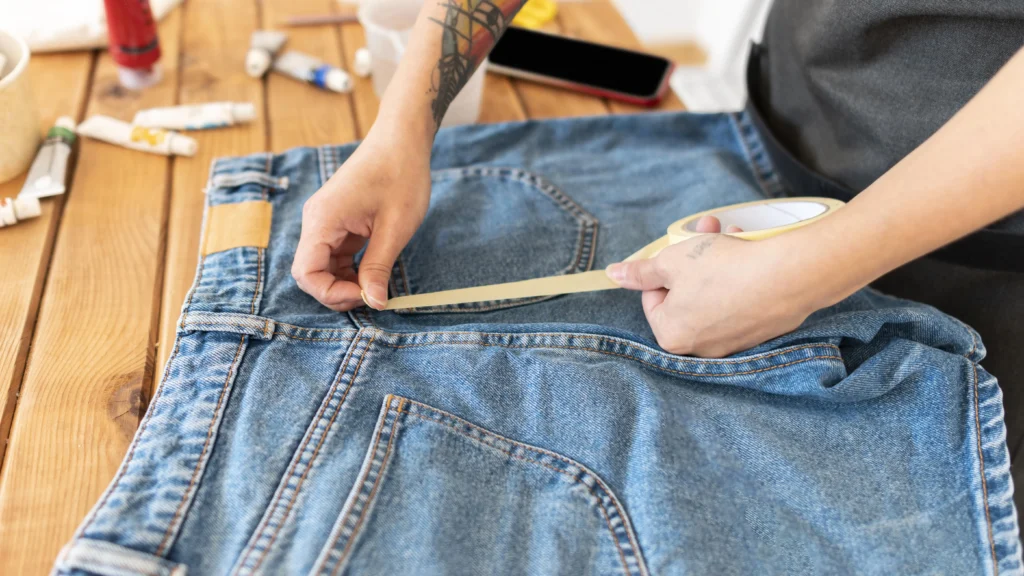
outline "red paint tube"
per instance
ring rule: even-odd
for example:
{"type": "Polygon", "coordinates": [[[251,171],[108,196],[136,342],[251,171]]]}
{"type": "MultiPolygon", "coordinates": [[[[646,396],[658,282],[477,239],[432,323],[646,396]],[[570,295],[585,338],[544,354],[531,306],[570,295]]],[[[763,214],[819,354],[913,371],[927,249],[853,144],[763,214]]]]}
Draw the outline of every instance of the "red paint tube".
{"type": "Polygon", "coordinates": [[[161,55],[156,26],[148,0],[104,0],[106,10],[110,53],[113,59],[119,66],[119,79],[124,87],[134,90],[143,89],[160,81],[160,70],[158,64],[161,55]]]}

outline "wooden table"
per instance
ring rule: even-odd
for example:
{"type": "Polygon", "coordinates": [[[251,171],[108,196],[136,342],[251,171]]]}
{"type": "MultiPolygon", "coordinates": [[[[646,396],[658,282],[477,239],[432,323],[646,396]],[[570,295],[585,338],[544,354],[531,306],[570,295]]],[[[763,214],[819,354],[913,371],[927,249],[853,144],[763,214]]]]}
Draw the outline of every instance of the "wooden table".
{"type": "MultiPolygon", "coordinates": [[[[252,30],[275,27],[285,16],[342,10],[334,0],[191,0],[160,23],[164,81],[141,94],[119,88],[114,65],[106,52],[83,52],[33,56],[29,70],[45,129],[61,114],[81,119],[99,113],[130,120],[135,111],[146,107],[225,100],[254,102],[260,116],[250,124],[195,134],[199,147],[195,158],[169,158],[141,153],[83,138],[68,195],[43,202],[43,217],[0,231],[0,440],[0,532],[0,575],[43,574],[114,475],[145,410],[169,350],[182,301],[194,277],[203,206],[202,190],[213,158],[350,141],[364,136],[377,114],[378,101],[368,80],[357,79],[353,93],[342,95],[322,91],[276,74],[258,82],[244,74],[243,62],[252,30]]],[[[480,122],[635,112],[635,107],[488,74],[480,122]]],[[[551,29],[568,35],[636,48],[637,39],[608,0],[565,3],[551,29]]],[[[366,42],[359,24],[290,29],[289,46],[350,69],[355,51],[366,42]]],[[[0,186],[0,198],[15,196],[23,183],[21,178],[0,186]]],[[[671,95],[660,109],[682,109],[680,101],[671,95]]]]}

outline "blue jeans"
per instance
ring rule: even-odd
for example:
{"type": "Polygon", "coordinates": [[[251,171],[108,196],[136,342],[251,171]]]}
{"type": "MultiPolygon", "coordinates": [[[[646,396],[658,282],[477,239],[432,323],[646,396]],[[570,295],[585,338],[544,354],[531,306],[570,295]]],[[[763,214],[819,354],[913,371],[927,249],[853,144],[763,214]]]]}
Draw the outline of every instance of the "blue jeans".
{"type": "MultiPolygon", "coordinates": [[[[302,204],[355,148],[351,145],[218,160],[212,170],[208,205],[267,199],[274,207],[268,248],[237,247],[203,257],[181,317],[173,356],[119,473],[56,563],[57,574],[418,574],[1022,573],[999,386],[979,365],[985,349],[972,329],[930,307],[864,290],[812,316],[796,331],[726,359],[708,360],[670,355],[656,346],[636,293],[615,290],[557,297],[460,305],[408,312],[332,312],[299,290],[288,273],[300,230],[302,204]]],[[[659,114],[468,127],[440,132],[434,151],[433,197],[427,218],[394,267],[392,296],[604,268],[661,235],[674,219],[713,207],[784,194],[747,115],[659,114]]]]}

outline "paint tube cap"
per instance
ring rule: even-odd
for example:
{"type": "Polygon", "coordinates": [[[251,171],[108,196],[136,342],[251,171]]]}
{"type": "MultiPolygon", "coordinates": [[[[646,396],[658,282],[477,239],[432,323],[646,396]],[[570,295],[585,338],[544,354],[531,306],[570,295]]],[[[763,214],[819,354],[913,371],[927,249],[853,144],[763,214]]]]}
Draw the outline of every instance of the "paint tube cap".
{"type": "Polygon", "coordinates": [[[20,196],[13,200],[13,208],[18,220],[24,220],[37,217],[41,215],[41,205],[38,199],[34,197],[20,196]]]}
{"type": "Polygon", "coordinates": [[[255,119],[256,115],[256,109],[254,103],[232,103],[232,116],[236,122],[249,122],[255,119]]]}
{"type": "Polygon", "coordinates": [[[335,68],[328,71],[324,78],[324,86],[333,91],[341,93],[346,93],[352,90],[352,84],[350,76],[344,71],[340,69],[335,68]]]}
{"type": "Polygon", "coordinates": [[[76,131],[76,124],[73,118],[66,116],[61,116],[56,119],[54,126],[62,128],[72,131],[76,131]]]}
{"type": "Polygon", "coordinates": [[[192,156],[197,152],[197,144],[194,139],[180,134],[172,134],[169,145],[170,151],[173,155],[192,156]]]}
{"type": "Polygon", "coordinates": [[[356,75],[363,78],[370,76],[372,69],[372,56],[369,50],[366,47],[358,49],[355,53],[353,70],[356,75]]]}
{"type": "Polygon", "coordinates": [[[0,200],[0,227],[9,226],[15,224],[18,220],[12,202],[10,198],[6,199],[0,200]]]}
{"type": "Polygon", "coordinates": [[[249,50],[246,56],[245,65],[246,71],[248,75],[254,78],[262,78],[270,68],[271,62],[271,54],[265,50],[254,48],[249,50]]]}
{"type": "Polygon", "coordinates": [[[138,68],[118,67],[118,73],[119,81],[126,89],[138,91],[145,89],[156,84],[161,80],[162,76],[161,70],[158,64],[154,64],[149,68],[138,68]]]}

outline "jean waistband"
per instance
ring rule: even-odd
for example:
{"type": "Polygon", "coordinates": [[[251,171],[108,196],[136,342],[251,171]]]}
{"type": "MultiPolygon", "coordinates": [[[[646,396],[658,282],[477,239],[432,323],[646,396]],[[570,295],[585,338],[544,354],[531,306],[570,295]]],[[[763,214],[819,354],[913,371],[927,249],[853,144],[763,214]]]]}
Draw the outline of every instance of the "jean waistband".
{"type": "MultiPolygon", "coordinates": [[[[786,189],[794,196],[823,196],[850,202],[857,192],[811,169],[802,162],[783,145],[769,127],[765,119],[764,106],[760,101],[765,84],[762,73],[766,66],[767,50],[757,43],[752,43],[746,74],[749,95],[746,108],[751,121],[760,134],[763,145],[786,189]]],[[[978,268],[1024,272],[1024,236],[1010,232],[988,229],[983,229],[931,253],[928,257],[952,263],[978,268]]]]}

